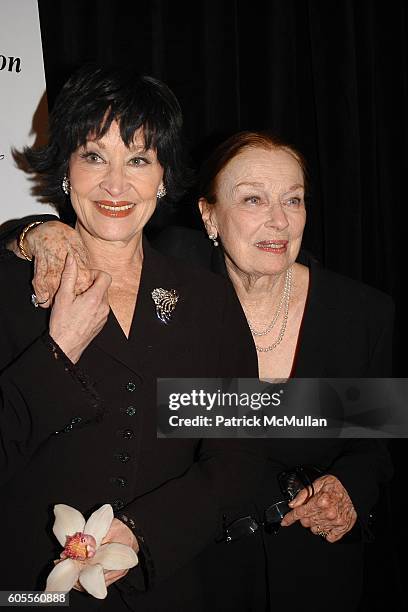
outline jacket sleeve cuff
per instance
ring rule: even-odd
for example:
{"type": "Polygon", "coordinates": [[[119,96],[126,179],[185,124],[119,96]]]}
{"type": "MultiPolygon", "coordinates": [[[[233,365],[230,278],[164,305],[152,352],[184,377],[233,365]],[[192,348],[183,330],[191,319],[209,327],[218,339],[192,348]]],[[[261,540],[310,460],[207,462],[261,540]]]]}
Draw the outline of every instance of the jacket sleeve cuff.
{"type": "Polygon", "coordinates": [[[393,471],[389,454],[384,441],[375,439],[361,440],[349,440],[349,451],[334,461],[327,472],[337,477],[348,493],[358,516],[358,521],[361,527],[363,539],[370,542],[374,537],[370,527],[372,520],[372,511],[379,498],[380,484],[390,479],[393,471]]]}
{"type": "Polygon", "coordinates": [[[101,399],[88,375],[71,361],[49,334],[48,332],[40,337],[50,352],[55,361],[58,361],[60,365],[60,373],[62,373],[62,367],[65,374],[70,377],[76,389],[76,394],[81,391],[81,404],[85,402],[92,409],[90,413],[85,415],[85,419],[80,419],[83,424],[95,421],[101,421],[103,414],[101,399]]]}
{"type": "Polygon", "coordinates": [[[139,559],[139,563],[136,567],[131,569],[126,577],[126,580],[130,586],[137,590],[142,591],[152,588],[155,582],[155,568],[149,547],[145,537],[141,530],[137,528],[137,526],[134,520],[130,515],[120,512],[116,514],[116,518],[122,521],[134,534],[137,540],[139,547],[138,557],[139,559]]]}

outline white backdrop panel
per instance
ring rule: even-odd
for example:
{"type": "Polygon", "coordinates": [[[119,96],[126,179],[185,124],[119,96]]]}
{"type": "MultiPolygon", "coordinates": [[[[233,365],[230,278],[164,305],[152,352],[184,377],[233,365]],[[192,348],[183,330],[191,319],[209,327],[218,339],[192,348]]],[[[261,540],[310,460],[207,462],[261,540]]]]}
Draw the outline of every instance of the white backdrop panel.
{"type": "Polygon", "coordinates": [[[44,132],[44,124],[46,119],[45,84],[41,38],[37,0],[0,0],[0,176],[1,195],[0,200],[0,224],[9,219],[30,214],[54,212],[51,208],[39,202],[30,194],[31,184],[28,175],[16,168],[11,152],[11,146],[20,149],[23,145],[32,145],[39,134],[33,132],[44,132]]]}

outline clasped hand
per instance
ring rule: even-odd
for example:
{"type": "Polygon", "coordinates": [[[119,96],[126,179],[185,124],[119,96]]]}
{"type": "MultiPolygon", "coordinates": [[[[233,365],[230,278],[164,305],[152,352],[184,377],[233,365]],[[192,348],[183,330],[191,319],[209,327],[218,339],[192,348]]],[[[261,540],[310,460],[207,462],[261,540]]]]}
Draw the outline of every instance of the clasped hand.
{"type": "Polygon", "coordinates": [[[60,285],[55,297],[51,313],[49,332],[51,336],[70,360],[75,364],[91,341],[96,337],[106,323],[109,312],[108,290],[111,283],[111,276],[102,271],[93,269],[93,285],[80,295],[76,295],[75,290],[78,274],[78,268],[77,263],[73,255],[69,253],[66,259],[60,285]]]}
{"type": "MultiPolygon", "coordinates": [[[[29,231],[25,237],[26,249],[34,258],[34,271],[33,286],[41,307],[46,308],[50,307],[58,290],[68,253],[72,253],[76,263],[77,273],[74,290],[76,295],[80,295],[92,286],[94,279],[94,272],[91,268],[87,251],[77,231],[59,221],[49,221],[29,231]]],[[[17,245],[15,251],[18,253],[17,245]]]]}

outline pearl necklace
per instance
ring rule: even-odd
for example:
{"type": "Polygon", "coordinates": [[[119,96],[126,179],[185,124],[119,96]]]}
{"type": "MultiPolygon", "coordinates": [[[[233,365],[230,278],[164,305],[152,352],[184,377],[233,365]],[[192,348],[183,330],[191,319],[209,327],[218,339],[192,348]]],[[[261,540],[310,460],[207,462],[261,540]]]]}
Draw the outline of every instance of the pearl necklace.
{"type": "Polygon", "coordinates": [[[255,330],[250,320],[247,318],[248,325],[251,331],[254,336],[265,336],[271,331],[275,324],[280,314],[285,299],[290,292],[291,278],[292,271],[290,267],[286,272],[284,288],[282,294],[278,307],[271,322],[268,326],[264,331],[259,331],[255,330]]]}
{"type": "Polygon", "coordinates": [[[264,336],[268,334],[276,323],[283,305],[284,305],[283,321],[277,338],[272,344],[266,347],[261,347],[255,344],[256,350],[259,352],[268,352],[272,350],[281,343],[285,333],[287,324],[289,308],[292,280],[292,268],[289,268],[286,273],[285,284],[282,296],[277,310],[271,322],[265,331],[261,332],[254,330],[249,320],[248,321],[248,325],[254,337],[255,336],[264,336]]]}

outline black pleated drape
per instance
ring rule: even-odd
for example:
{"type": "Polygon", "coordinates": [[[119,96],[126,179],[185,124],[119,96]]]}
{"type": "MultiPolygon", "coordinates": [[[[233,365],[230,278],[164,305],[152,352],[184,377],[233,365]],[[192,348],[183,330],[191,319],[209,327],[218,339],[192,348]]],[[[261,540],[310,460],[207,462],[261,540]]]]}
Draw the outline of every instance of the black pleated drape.
{"type": "MultiPolygon", "coordinates": [[[[396,375],[406,376],[405,346],[408,340],[405,258],[407,239],[408,115],[407,59],[408,9],[405,0],[378,1],[370,0],[198,0],[194,1],[158,0],[38,0],[41,24],[48,97],[51,106],[57,91],[74,67],[88,60],[134,63],[141,72],[161,78],[174,90],[183,108],[188,142],[197,164],[213,144],[235,131],[245,129],[269,129],[292,142],[304,153],[309,165],[308,221],[303,244],[329,268],[365,282],[392,294],[397,304],[396,375]]],[[[161,214],[159,223],[175,220],[189,224],[198,223],[193,201],[186,201],[177,214],[161,214]]],[[[372,596],[367,593],[367,610],[385,609],[380,593],[399,588],[397,575],[393,586],[381,585],[381,572],[372,596]]],[[[381,562],[395,568],[393,557],[400,541],[390,542],[388,536],[384,539],[381,562]]],[[[402,469],[405,462],[405,440],[393,445],[400,471],[395,482],[406,488],[402,469]]],[[[400,503],[398,488],[394,487],[395,506],[400,503]]],[[[311,593],[318,594],[318,585],[311,585],[311,593]]],[[[387,569],[386,583],[393,570],[387,569]]]]}
{"type": "MultiPolygon", "coordinates": [[[[405,256],[405,238],[402,231],[406,223],[404,178],[408,175],[407,9],[405,1],[374,2],[370,0],[273,0],[248,2],[241,0],[178,1],[162,0],[102,0],[91,2],[79,0],[39,0],[39,5],[48,96],[51,105],[59,88],[73,68],[88,60],[135,63],[142,73],[152,74],[169,84],[181,101],[189,145],[197,163],[215,142],[240,129],[269,129],[298,146],[308,160],[310,176],[307,226],[303,243],[330,268],[368,283],[392,294],[400,304],[403,297],[402,266],[405,256]]],[[[401,308],[398,312],[397,374],[405,375],[404,348],[408,328],[401,308]]],[[[195,223],[192,201],[182,208],[182,222],[195,223]]]]}

